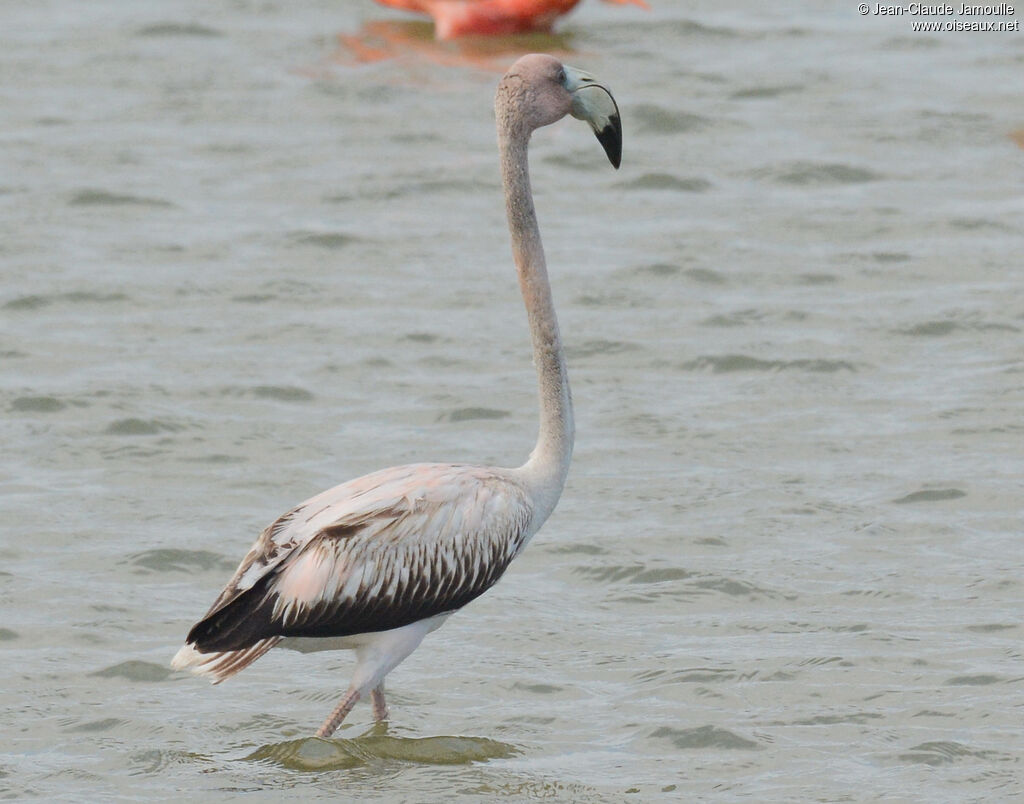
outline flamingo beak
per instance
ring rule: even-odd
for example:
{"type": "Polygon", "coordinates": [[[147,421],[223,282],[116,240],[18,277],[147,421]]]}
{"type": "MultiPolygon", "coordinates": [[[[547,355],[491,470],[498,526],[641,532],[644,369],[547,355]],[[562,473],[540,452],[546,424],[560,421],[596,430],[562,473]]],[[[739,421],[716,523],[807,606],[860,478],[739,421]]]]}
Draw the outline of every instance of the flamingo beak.
{"type": "Polygon", "coordinates": [[[566,80],[565,85],[572,95],[572,103],[570,114],[577,119],[586,121],[591,127],[613,166],[618,169],[621,161],[622,139],[621,121],[617,105],[610,91],[585,72],[565,65],[566,80]]]}

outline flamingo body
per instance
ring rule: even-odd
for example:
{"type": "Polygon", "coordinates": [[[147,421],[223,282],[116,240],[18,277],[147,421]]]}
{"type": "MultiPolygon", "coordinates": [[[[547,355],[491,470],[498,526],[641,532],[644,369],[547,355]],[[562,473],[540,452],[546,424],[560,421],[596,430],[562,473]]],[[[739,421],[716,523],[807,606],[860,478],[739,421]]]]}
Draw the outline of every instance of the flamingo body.
{"type": "MultiPolygon", "coordinates": [[[[482,35],[491,36],[550,30],[557,19],[573,10],[580,0],[376,0],[380,4],[408,11],[429,15],[434,20],[436,38],[448,39],[469,35],[482,35]]],[[[605,0],[617,4],[631,3],[646,7],[644,0],[605,0]]]]}
{"type": "Polygon", "coordinates": [[[342,642],[337,639],[386,631],[454,612],[492,586],[533,534],[533,511],[524,488],[513,477],[513,472],[464,465],[420,464],[385,469],[330,489],[297,506],[265,529],[207,614],[191,630],[177,661],[219,683],[239,671],[286,637],[323,639],[322,648],[360,644],[358,638],[342,642]]]}
{"type": "Polygon", "coordinates": [[[534,54],[518,59],[499,84],[495,105],[510,234],[533,343],[540,398],[540,430],[536,445],[525,465],[511,469],[455,464],[416,464],[385,469],[332,488],[292,509],[265,529],[204,617],[191,630],[171,666],[208,676],[215,684],[233,676],[278,644],[301,651],[350,649],[356,652],[356,666],[347,693],[316,734],[331,735],[358,700],[370,693],[375,720],[387,718],[383,678],[453,613],[493,586],[551,513],[562,492],[570,465],[574,434],[571,394],[529,183],[526,154],[531,131],[570,115],[588,122],[616,168],[621,154],[621,126],[612,94],[591,77],[548,56],[534,54]]]}

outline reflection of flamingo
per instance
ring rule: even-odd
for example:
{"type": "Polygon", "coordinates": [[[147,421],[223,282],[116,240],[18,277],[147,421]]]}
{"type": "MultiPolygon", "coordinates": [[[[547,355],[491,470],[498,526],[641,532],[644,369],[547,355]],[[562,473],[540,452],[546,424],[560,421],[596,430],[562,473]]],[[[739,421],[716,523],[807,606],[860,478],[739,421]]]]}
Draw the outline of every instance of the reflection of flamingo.
{"type": "Polygon", "coordinates": [[[493,585],[554,509],[564,485],[573,449],[573,414],[565,360],[550,289],[528,175],[527,146],[532,131],[570,114],[589,123],[616,168],[621,155],[621,128],[617,107],[610,93],[587,74],[565,66],[551,56],[534,54],[520,58],[500,81],[495,102],[502,171],[514,259],[527,312],[539,382],[540,430],[536,445],[525,465],[511,469],[452,464],[419,464],[382,470],[321,493],[281,517],[265,530],[206,615],[191,630],[171,666],[209,676],[216,683],[236,674],[279,643],[302,651],[353,649],[358,660],[346,695],[316,734],[330,737],[357,701],[370,693],[375,720],[386,719],[383,679],[450,615],[493,585]]]}
{"type": "MultiPolygon", "coordinates": [[[[437,39],[447,39],[471,34],[490,35],[512,34],[533,31],[549,31],[557,18],[568,13],[578,4],[580,0],[376,0],[383,5],[429,15],[434,19],[437,39]]],[[[648,8],[646,0],[604,0],[616,4],[633,4],[648,8]]]]}

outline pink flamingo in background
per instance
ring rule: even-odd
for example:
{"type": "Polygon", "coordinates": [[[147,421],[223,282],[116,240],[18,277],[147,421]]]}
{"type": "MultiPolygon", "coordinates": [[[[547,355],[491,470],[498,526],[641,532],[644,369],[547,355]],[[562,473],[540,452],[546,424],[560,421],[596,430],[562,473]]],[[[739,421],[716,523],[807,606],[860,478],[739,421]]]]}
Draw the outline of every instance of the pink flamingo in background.
{"type": "Polygon", "coordinates": [[[615,168],[620,164],[622,131],[617,106],[609,90],[590,76],[547,55],[531,54],[518,59],[500,82],[495,101],[500,159],[513,255],[532,339],[539,388],[540,424],[537,442],[527,461],[518,469],[429,462],[390,468],[345,483],[307,500],[272,523],[259,538],[210,609],[191,630],[171,666],[205,675],[216,684],[234,675],[279,644],[301,651],[348,649],[356,652],[356,665],[348,690],[316,735],[329,738],[357,702],[370,696],[375,721],[387,719],[384,677],[416,649],[427,634],[441,626],[448,617],[494,585],[555,508],[568,474],[574,439],[572,402],[563,350],[529,180],[527,149],[532,131],[570,115],[589,124],[615,168]]]}
{"type": "MultiPolygon", "coordinates": [[[[578,4],[580,0],[375,0],[381,5],[429,15],[434,19],[436,38],[447,39],[468,35],[503,35],[539,31],[550,31],[555,21],[569,12],[578,4]]],[[[649,9],[645,0],[604,0],[616,4],[633,4],[649,9]]]]}

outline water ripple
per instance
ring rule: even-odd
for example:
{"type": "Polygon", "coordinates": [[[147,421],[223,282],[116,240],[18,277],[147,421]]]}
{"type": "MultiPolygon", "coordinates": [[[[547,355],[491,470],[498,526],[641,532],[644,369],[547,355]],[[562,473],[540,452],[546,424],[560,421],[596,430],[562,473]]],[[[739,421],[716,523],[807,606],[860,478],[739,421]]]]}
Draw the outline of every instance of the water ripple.
{"type": "Polygon", "coordinates": [[[292,243],[299,245],[308,245],[329,250],[343,249],[359,239],[355,236],[340,232],[321,232],[299,231],[290,234],[289,238],[292,243]]]}
{"type": "Polygon", "coordinates": [[[166,680],[172,675],[172,671],[168,667],[153,663],[139,660],[128,660],[91,673],[92,676],[104,678],[120,678],[135,682],[161,682],[166,680]]]}
{"type": "Polygon", "coordinates": [[[120,727],[129,724],[130,720],[119,718],[104,718],[74,725],[67,728],[66,731],[73,733],[99,733],[109,731],[120,727]]]}
{"type": "Polygon", "coordinates": [[[998,676],[989,674],[978,674],[952,677],[944,683],[949,686],[984,686],[1002,683],[1005,680],[998,676]]]}
{"type": "Polygon", "coordinates": [[[163,22],[149,25],[136,30],[136,35],[142,37],[198,37],[209,38],[222,37],[223,33],[216,29],[194,23],[163,22]]]}
{"type": "Polygon", "coordinates": [[[649,736],[656,739],[667,739],[677,748],[685,750],[706,749],[747,750],[756,750],[762,748],[757,742],[747,739],[727,730],[710,725],[698,727],[682,729],[666,726],[661,727],[651,732],[649,736]]]}
{"type": "Polygon", "coordinates": [[[218,389],[217,393],[224,396],[244,396],[267,400],[292,403],[304,403],[312,401],[316,398],[313,393],[303,387],[283,385],[259,385],[255,386],[228,386],[218,389]]]}
{"type": "Polygon", "coordinates": [[[704,355],[680,365],[683,370],[710,370],[714,373],[722,373],[756,371],[778,371],[795,370],[816,373],[833,373],[841,371],[857,371],[856,366],[852,362],[844,360],[812,359],[776,360],[767,360],[743,354],[727,354],[725,355],[704,355]]]}
{"type": "Polygon", "coordinates": [[[19,397],[11,401],[9,408],[12,412],[51,413],[60,411],[66,408],[66,404],[55,397],[49,396],[29,396],[27,397],[19,397]]]}
{"type": "Polygon", "coordinates": [[[569,358],[582,359],[596,355],[608,355],[634,351],[640,349],[636,344],[620,341],[598,339],[587,341],[565,348],[569,358]]]}
{"type": "Polygon", "coordinates": [[[736,100],[755,100],[776,98],[781,95],[802,92],[804,87],[797,85],[766,85],[762,86],[755,86],[743,88],[732,93],[730,97],[736,100]]]}
{"type": "Polygon", "coordinates": [[[691,177],[683,178],[667,173],[659,172],[657,173],[646,173],[632,180],[619,183],[619,187],[625,189],[637,189],[668,190],[678,192],[700,193],[708,191],[712,186],[710,181],[699,177],[691,177]]]}
{"type": "Polygon", "coordinates": [[[653,603],[667,596],[673,598],[692,599],[714,593],[735,597],[754,599],[761,597],[777,597],[775,593],[745,581],[711,574],[699,573],[678,567],[647,567],[639,564],[630,566],[594,567],[578,567],[573,569],[574,574],[611,588],[615,600],[622,602],[653,603]],[[629,587],[613,588],[625,582],[629,587]],[[633,586],[648,587],[638,590],[633,586]]]}
{"type": "Polygon", "coordinates": [[[130,300],[126,294],[119,292],[104,293],[92,291],[74,291],[65,293],[44,294],[33,294],[17,297],[8,301],[3,305],[3,309],[22,311],[38,310],[52,304],[63,303],[78,304],[120,302],[130,300]]]}
{"type": "Polygon", "coordinates": [[[217,553],[204,550],[188,550],[172,548],[158,548],[132,554],[123,562],[141,570],[157,572],[185,572],[192,573],[196,571],[229,571],[235,568],[235,563],[217,553]]]}
{"type": "Polygon", "coordinates": [[[180,425],[160,419],[152,419],[146,420],[134,417],[113,421],[104,430],[105,434],[121,436],[149,436],[167,432],[176,432],[182,429],[180,425]]]}
{"type": "Polygon", "coordinates": [[[702,129],[712,124],[710,120],[699,115],[680,111],[676,108],[651,104],[639,104],[631,110],[631,116],[637,123],[640,130],[647,133],[666,134],[678,134],[702,129]]]}
{"type": "Polygon", "coordinates": [[[966,745],[953,741],[929,741],[914,746],[899,754],[898,758],[903,761],[918,763],[934,766],[949,764],[969,758],[1003,761],[1019,761],[1008,755],[997,751],[973,749],[966,745]]]}
{"type": "Polygon", "coordinates": [[[457,409],[441,416],[438,421],[447,421],[453,423],[475,420],[493,420],[506,418],[512,414],[508,411],[481,407],[467,407],[457,409]]]}
{"type": "Polygon", "coordinates": [[[922,502],[935,502],[961,498],[967,496],[967,492],[954,488],[939,488],[937,489],[924,489],[893,500],[897,504],[908,504],[922,502]]]}
{"type": "Polygon", "coordinates": [[[164,199],[143,197],[126,194],[116,193],[104,190],[87,188],[78,191],[70,197],[68,204],[72,206],[136,206],[158,208],[166,208],[175,207],[172,203],[164,199]]]}
{"type": "Polygon", "coordinates": [[[821,186],[864,183],[882,178],[879,174],[864,168],[838,163],[793,162],[786,165],[767,168],[753,172],[753,178],[771,181],[780,184],[795,186],[821,186]]]}

